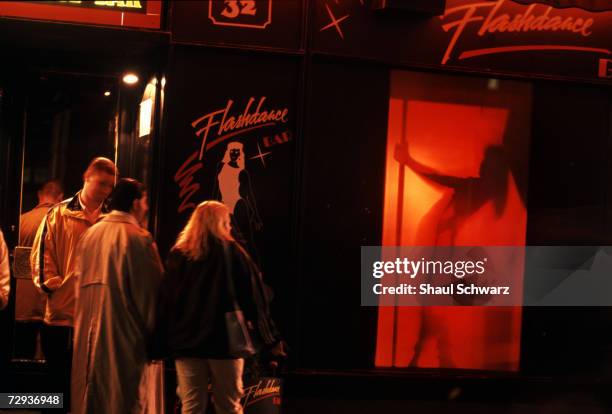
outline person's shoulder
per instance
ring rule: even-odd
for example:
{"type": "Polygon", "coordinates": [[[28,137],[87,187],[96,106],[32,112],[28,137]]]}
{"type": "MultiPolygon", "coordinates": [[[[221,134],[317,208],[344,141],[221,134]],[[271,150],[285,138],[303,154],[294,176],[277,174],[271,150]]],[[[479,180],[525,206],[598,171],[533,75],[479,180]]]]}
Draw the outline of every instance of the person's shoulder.
{"type": "Polygon", "coordinates": [[[250,259],[250,257],[247,251],[243,248],[241,244],[234,240],[230,240],[232,241],[228,241],[228,248],[231,252],[233,256],[238,258],[239,259],[244,262],[248,262],[250,259]]]}
{"type": "Polygon", "coordinates": [[[127,235],[128,239],[130,242],[142,244],[147,246],[153,244],[154,242],[153,236],[151,234],[148,230],[136,224],[132,223],[122,223],[127,235]]]}
{"type": "Polygon", "coordinates": [[[126,235],[125,242],[126,248],[130,255],[137,257],[150,257],[151,254],[160,260],[157,245],[152,235],[145,229],[133,224],[131,225],[127,224],[123,226],[126,235]]]}
{"type": "Polygon", "coordinates": [[[168,253],[168,257],[167,255],[168,260],[187,260],[188,258],[186,254],[181,250],[175,246],[173,247],[172,247],[168,253]]]}
{"type": "Polygon", "coordinates": [[[126,229],[133,237],[142,238],[152,238],[152,236],[150,232],[145,228],[135,222],[130,222],[128,223],[124,223],[124,225],[126,229]]]}
{"type": "MultiPolygon", "coordinates": [[[[51,220],[58,219],[64,216],[68,210],[69,210],[70,206],[73,202],[74,197],[71,197],[56,204],[49,208],[43,216],[51,220]]],[[[34,210],[30,211],[33,212],[34,210]]]]}
{"type": "Polygon", "coordinates": [[[55,205],[48,205],[44,206],[37,206],[30,210],[21,214],[21,219],[26,219],[24,220],[33,219],[40,219],[40,218],[45,216],[55,205]]]}
{"type": "Polygon", "coordinates": [[[54,214],[60,214],[64,213],[67,209],[69,209],[73,206],[75,202],[78,202],[78,200],[74,198],[77,196],[72,196],[50,207],[47,212],[47,215],[54,214]]]}
{"type": "Polygon", "coordinates": [[[187,255],[181,250],[174,245],[168,253],[166,257],[166,269],[172,269],[180,267],[185,263],[191,261],[187,255]]]}
{"type": "Polygon", "coordinates": [[[234,240],[228,240],[226,243],[227,246],[230,251],[238,253],[241,251],[241,246],[234,240]]]}
{"type": "Polygon", "coordinates": [[[20,217],[21,220],[27,219],[38,213],[39,213],[40,210],[36,207],[32,209],[21,214],[20,217]]]}
{"type": "Polygon", "coordinates": [[[63,209],[68,208],[68,206],[72,203],[73,203],[75,196],[68,198],[54,205],[49,208],[49,211],[54,211],[63,209]]]}
{"type": "Polygon", "coordinates": [[[101,229],[107,229],[125,233],[128,238],[137,240],[144,239],[142,240],[152,239],[150,232],[139,224],[134,216],[125,212],[115,210],[107,214],[104,214],[98,218],[98,220],[92,228],[101,229]]]}

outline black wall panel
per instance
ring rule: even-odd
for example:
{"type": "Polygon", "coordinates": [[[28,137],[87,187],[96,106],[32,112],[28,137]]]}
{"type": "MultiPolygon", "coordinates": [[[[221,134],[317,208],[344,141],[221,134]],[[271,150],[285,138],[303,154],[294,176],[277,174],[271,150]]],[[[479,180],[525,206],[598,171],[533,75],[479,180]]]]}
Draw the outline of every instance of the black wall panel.
{"type": "Polygon", "coordinates": [[[301,262],[299,317],[300,343],[300,366],[324,368],[364,368],[373,366],[377,309],[360,307],[360,245],[379,245],[381,241],[389,80],[387,68],[374,66],[359,66],[326,62],[315,62],[312,67],[310,95],[304,142],[304,155],[300,244],[301,262]]]}

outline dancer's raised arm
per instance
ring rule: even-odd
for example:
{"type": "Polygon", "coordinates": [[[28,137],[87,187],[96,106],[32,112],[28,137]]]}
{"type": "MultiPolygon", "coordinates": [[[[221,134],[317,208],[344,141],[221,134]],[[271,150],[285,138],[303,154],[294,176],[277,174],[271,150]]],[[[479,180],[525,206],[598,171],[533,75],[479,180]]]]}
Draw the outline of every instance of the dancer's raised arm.
{"type": "Polygon", "coordinates": [[[409,148],[407,144],[397,144],[395,148],[394,156],[397,161],[407,166],[420,176],[433,182],[451,188],[455,188],[467,180],[469,178],[458,177],[445,175],[436,170],[421,163],[413,158],[410,154],[409,148]]]}

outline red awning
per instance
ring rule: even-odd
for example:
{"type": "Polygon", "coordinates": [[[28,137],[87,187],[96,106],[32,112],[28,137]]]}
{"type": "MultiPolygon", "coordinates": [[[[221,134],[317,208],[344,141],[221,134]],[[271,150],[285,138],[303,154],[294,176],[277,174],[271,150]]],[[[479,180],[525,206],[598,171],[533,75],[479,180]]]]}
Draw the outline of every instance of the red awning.
{"type": "Polygon", "coordinates": [[[612,11],[612,0],[512,0],[518,3],[525,4],[541,3],[557,8],[567,8],[574,7],[589,11],[597,12],[608,11],[612,11]]]}

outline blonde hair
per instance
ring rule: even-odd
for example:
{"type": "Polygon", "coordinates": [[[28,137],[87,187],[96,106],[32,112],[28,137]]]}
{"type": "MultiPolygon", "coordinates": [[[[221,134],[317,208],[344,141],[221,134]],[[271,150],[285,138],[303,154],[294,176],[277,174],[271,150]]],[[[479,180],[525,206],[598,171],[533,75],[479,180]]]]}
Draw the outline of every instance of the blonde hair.
{"type": "Polygon", "coordinates": [[[221,202],[209,200],[201,203],[196,207],[186,225],[179,235],[173,248],[178,250],[191,259],[196,260],[205,256],[209,250],[209,237],[213,236],[222,242],[229,241],[234,241],[229,232],[229,228],[225,228],[225,220],[229,220],[229,208],[221,202]]]}

